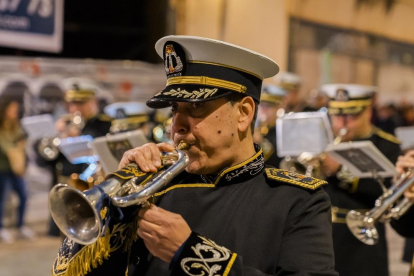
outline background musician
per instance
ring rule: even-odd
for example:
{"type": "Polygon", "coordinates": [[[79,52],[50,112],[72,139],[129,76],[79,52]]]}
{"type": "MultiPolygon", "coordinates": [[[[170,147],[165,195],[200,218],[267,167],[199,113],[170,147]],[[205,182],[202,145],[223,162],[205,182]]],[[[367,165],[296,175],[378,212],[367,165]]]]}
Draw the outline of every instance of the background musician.
{"type": "MultiPolygon", "coordinates": [[[[375,200],[384,193],[376,180],[372,178],[359,179],[352,176],[350,172],[343,166],[335,161],[328,155],[322,162],[322,170],[328,176],[327,180],[330,185],[325,187],[332,201],[333,235],[336,267],[339,274],[344,276],[351,275],[377,276],[388,275],[388,269],[387,246],[385,238],[385,229],[382,224],[378,228],[380,238],[379,242],[373,246],[363,244],[352,235],[345,222],[345,216],[349,210],[368,210],[374,207],[375,200]]],[[[395,137],[378,129],[371,125],[371,98],[376,87],[348,84],[331,84],[322,86],[321,90],[325,92],[330,99],[329,104],[329,110],[334,136],[341,137],[342,142],[367,140],[372,142],[391,162],[395,163],[400,152],[398,141],[395,137]],[[347,130],[344,134],[343,129],[347,130]]],[[[392,179],[385,179],[385,185],[389,187],[392,179]]]]}
{"type": "MultiPolygon", "coordinates": [[[[63,84],[65,88],[65,101],[69,114],[58,119],[55,124],[59,133],[58,138],[75,137],[81,135],[90,135],[93,137],[98,137],[106,135],[109,131],[111,124],[111,117],[98,113],[98,105],[96,95],[99,91],[99,87],[90,80],[82,78],[70,78],[64,80],[63,84]],[[83,122],[72,122],[76,114],[77,119],[83,122]]],[[[71,183],[80,189],[84,189],[88,188],[88,184],[77,180],[79,175],[87,168],[87,164],[72,164],[63,154],[59,153],[53,160],[45,159],[40,153],[36,157],[37,166],[49,168],[52,173],[52,179],[51,188],[58,183],[71,183]]],[[[59,236],[60,232],[51,218],[48,234],[52,236],[59,236]]],[[[35,144],[35,148],[38,148],[38,143],[35,144]]]]}

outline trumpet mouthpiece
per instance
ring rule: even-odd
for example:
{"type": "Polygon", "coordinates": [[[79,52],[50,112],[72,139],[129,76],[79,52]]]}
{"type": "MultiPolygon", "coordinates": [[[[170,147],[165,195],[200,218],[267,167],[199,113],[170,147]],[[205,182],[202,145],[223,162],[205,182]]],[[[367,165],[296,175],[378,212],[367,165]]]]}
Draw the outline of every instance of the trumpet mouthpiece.
{"type": "Polygon", "coordinates": [[[184,140],[181,140],[178,145],[176,149],[181,150],[187,150],[192,146],[189,143],[184,140]]]}

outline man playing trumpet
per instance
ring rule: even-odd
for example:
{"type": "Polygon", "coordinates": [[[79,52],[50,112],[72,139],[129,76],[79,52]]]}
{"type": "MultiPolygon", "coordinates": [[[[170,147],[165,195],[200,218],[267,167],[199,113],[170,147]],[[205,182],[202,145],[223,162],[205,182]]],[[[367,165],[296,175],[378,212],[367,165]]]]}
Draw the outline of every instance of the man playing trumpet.
{"type": "MultiPolygon", "coordinates": [[[[129,263],[135,264],[136,275],[338,275],[334,270],[332,245],[329,198],[321,188],[324,181],[273,168],[265,168],[262,151],[253,141],[253,129],[260,97],[262,79],[275,75],[278,71],[278,65],[269,58],[246,49],[219,41],[195,37],[179,36],[169,36],[159,40],[156,45],[157,53],[163,57],[167,76],[167,86],[147,102],[148,107],[157,108],[171,107],[173,116],[172,137],[175,145],[184,140],[190,147],[184,150],[190,160],[185,170],[173,179],[168,186],[153,196],[156,205],[140,209],[138,215],[138,232],[128,235],[119,230],[127,227],[121,222],[109,227],[104,237],[99,238],[95,244],[79,247],[71,241],[65,241],[54,264],[53,271],[55,275],[124,275],[129,263]],[[129,247],[124,247],[135,239],[139,239],[129,247]]],[[[175,149],[169,143],[146,145],[126,152],[120,164],[120,168],[134,161],[143,172],[156,172],[161,165],[160,152],[175,149]]],[[[132,222],[130,230],[137,226],[132,222]]]]}
{"type": "MultiPolygon", "coordinates": [[[[63,86],[65,90],[65,101],[69,114],[58,119],[55,124],[58,133],[58,138],[62,138],[75,137],[81,135],[89,135],[95,138],[106,135],[109,131],[111,124],[111,119],[105,115],[99,114],[97,99],[98,87],[95,83],[88,79],[80,78],[68,78],[63,81],[63,86]]],[[[37,142],[35,146],[39,151],[36,157],[36,162],[38,166],[49,169],[52,174],[52,187],[58,183],[64,183],[73,182],[78,179],[78,175],[86,169],[87,164],[73,164],[62,154],[58,152],[51,158],[41,152],[47,150],[42,144],[43,138],[37,142]]],[[[58,236],[61,234],[53,221],[51,219],[48,234],[51,236],[58,236]]],[[[88,184],[80,181],[73,185],[85,190],[88,184]]],[[[48,142],[46,146],[50,146],[48,142]]]]}
{"type": "MultiPolygon", "coordinates": [[[[385,229],[382,224],[378,228],[380,238],[377,244],[373,246],[363,244],[353,236],[347,227],[345,217],[350,210],[367,211],[374,207],[375,201],[384,192],[377,180],[373,178],[365,178],[361,179],[354,177],[346,167],[341,165],[328,155],[322,162],[322,169],[330,185],[326,185],[326,190],[332,200],[333,236],[336,268],[340,275],[345,276],[363,275],[368,276],[388,276],[387,246],[385,238],[385,229]]],[[[365,141],[370,141],[394,164],[400,152],[398,140],[392,135],[375,128],[371,123],[372,109],[372,97],[377,87],[352,84],[326,84],[320,88],[329,98],[329,112],[334,134],[337,138],[335,142],[365,141]]],[[[391,177],[384,181],[388,188],[391,184],[391,177]]]]}
{"type": "MultiPolygon", "coordinates": [[[[408,238],[414,238],[414,204],[402,217],[397,220],[392,220],[391,223],[392,227],[401,235],[408,238]]],[[[396,164],[396,169],[400,175],[404,173],[408,170],[414,168],[414,150],[407,152],[404,156],[400,156],[396,164]]],[[[411,188],[404,193],[404,196],[409,199],[414,203],[414,184],[411,188]]],[[[413,257],[413,261],[411,269],[410,276],[414,276],[414,255],[413,257]]]]}

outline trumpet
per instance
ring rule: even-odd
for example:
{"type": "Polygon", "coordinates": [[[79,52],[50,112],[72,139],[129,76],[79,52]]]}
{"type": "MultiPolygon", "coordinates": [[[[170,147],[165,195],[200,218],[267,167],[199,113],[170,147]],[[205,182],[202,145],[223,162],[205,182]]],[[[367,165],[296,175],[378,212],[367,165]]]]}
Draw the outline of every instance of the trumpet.
{"type": "Polygon", "coordinates": [[[343,137],[348,133],[348,129],[345,127],[344,127],[339,130],[339,135],[334,139],[333,144],[336,145],[342,142],[343,137]]]}
{"type": "MultiPolygon", "coordinates": [[[[37,147],[39,154],[46,160],[51,161],[56,160],[59,154],[59,150],[58,147],[61,142],[60,135],[56,135],[51,137],[45,137],[41,139],[37,147]]],[[[60,117],[65,121],[66,125],[65,129],[69,129],[73,127],[77,128],[78,130],[82,130],[85,125],[85,121],[79,112],[75,112],[74,114],[67,114],[60,117]]]]}
{"type": "MultiPolygon", "coordinates": [[[[326,157],[326,153],[314,154],[308,152],[304,152],[297,157],[292,157],[288,156],[283,159],[280,164],[280,168],[291,171],[296,172],[308,176],[310,176],[321,179],[327,178],[322,169],[322,162],[326,157]]],[[[348,131],[346,127],[339,129],[339,135],[334,139],[333,144],[336,145],[340,143],[345,135],[346,135],[348,131]]]]}
{"type": "Polygon", "coordinates": [[[191,147],[187,142],[181,141],[174,152],[161,152],[162,167],[155,173],[150,174],[142,172],[135,163],[131,163],[122,169],[118,171],[108,175],[106,180],[90,189],[83,192],[66,184],[58,184],[51,191],[49,195],[49,209],[52,217],[59,229],[69,238],[80,244],[86,245],[94,243],[103,233],[105,224],[108,220],[108,204],[104,203],[109,199],[114,206],[119,207],[126,207],[134,205],[141,205],[146,204],[151,197],[165,186],[177,175],[185,169],[189,161],[187,154],[183,151],[191,147]]]}
{"type": "Polygon", "coordinates": [[[395,183],[392,188],[385,191],[383,195],[376,200],[374,208],[364,214],[354,210],[347,213],[346,222],[348,227],[354,236],[362,242],[368,245],[375,245],[378,241],[379,235],[375,225],[378,222],[384,223],[388,222],[392,219],[398,219],[409,210],[413,203],[409,200],[407,198],[401,199],[405,191],[412,187],[414,180],[413,174],[414,170],[409,170],[401,175],[399,179],[395,183]]]}
{"type": "Polygon", "coordinates": [[[304,152],[297,157],[292,157],[288,156],[283,159],[280,164],[280,168],[283,169],[299,173],[304,175],[321,179],[325,178],[325,177],[321,169],[321,163],[326,156],[326,153],[317,154],[313,154],[308,152],[304,152]]]}

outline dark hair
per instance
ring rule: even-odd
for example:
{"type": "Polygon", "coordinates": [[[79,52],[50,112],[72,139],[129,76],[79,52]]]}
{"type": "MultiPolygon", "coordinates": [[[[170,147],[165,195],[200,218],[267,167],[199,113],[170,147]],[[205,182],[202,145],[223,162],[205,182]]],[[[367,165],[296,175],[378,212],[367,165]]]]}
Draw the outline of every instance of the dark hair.
{"type": "MultiPolygon", "coordinates": [[[[6,111],[9,106],[14,102],[18,103],[18,102],[15,98],[11,97],[0,97],[0,129],[2,129],[4,128],[4,124],[6,120],[6,111]]],[[[12,130],[13,131],[17,130],[19,127],[20,125],[18,120],[17,123],[12,126],[14,126],[12,130]]]]}
{"type": "MultiPolygon", "coordinates": [[[[248,96],[241,94],[233,93],[224,97],[227,99],[233,107],[236,102],[238,102],[248,96]]],[[[254,112],[253,119],[250,126],[251,126],[251,131],[252,135],[254,133],[255,125],[258,113],[258,104],[255,100],[254,102],[254,112]]]]}

